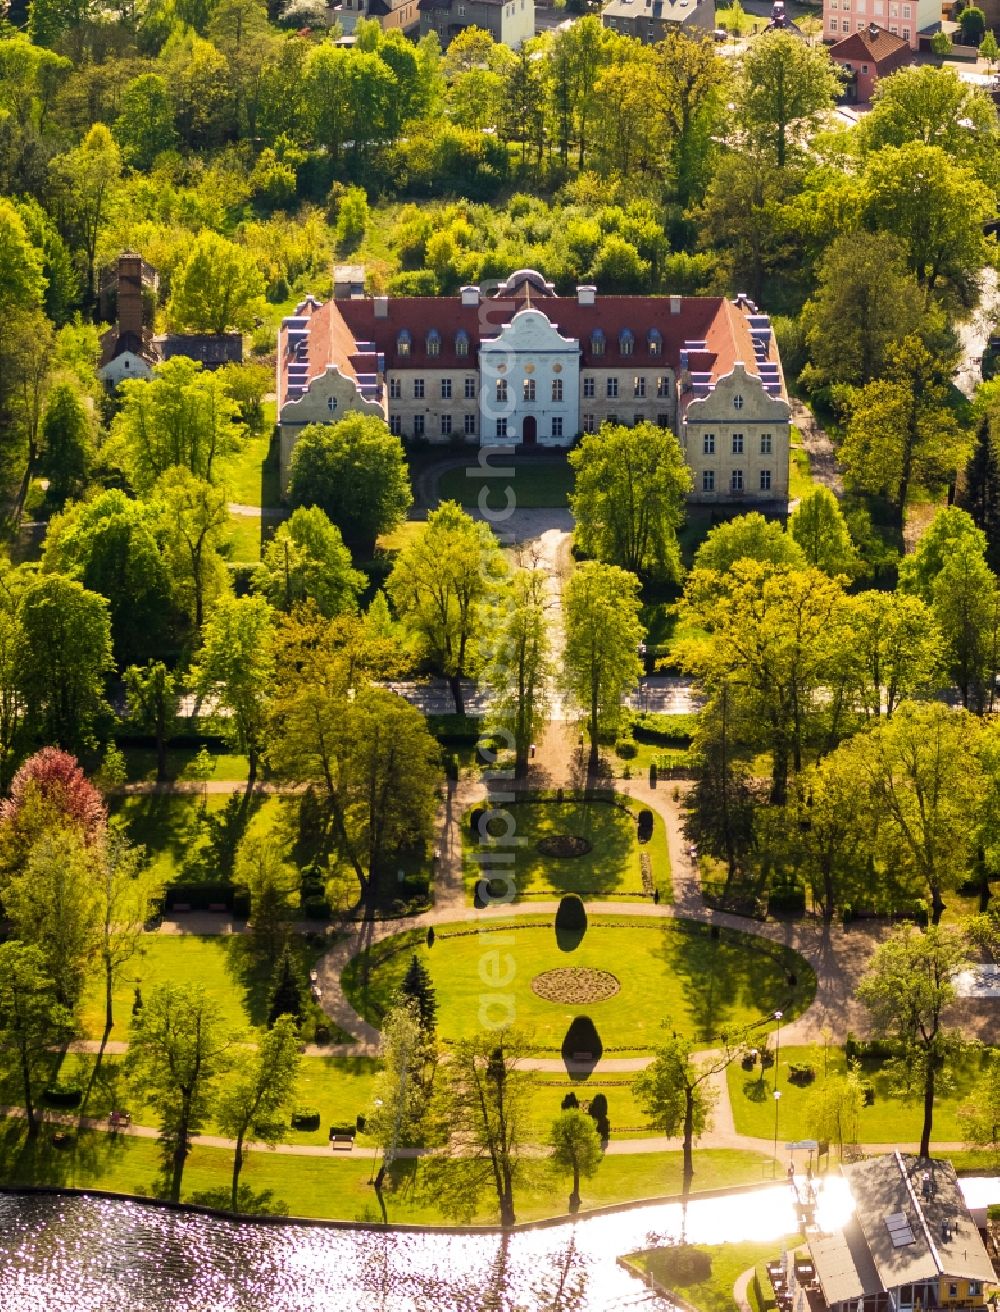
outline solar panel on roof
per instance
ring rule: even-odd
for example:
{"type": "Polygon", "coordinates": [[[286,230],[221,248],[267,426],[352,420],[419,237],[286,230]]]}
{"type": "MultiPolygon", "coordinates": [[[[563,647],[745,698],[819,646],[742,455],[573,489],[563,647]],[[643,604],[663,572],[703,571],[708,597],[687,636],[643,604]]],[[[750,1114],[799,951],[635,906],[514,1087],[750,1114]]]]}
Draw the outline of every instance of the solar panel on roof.
{"type": "Polygon", "coordinates": [[[908,1220],[904,1213],[887,1214],[884,1219],[894,1248],[902,1247],[914,1242],[914,1236],[908,1220]]]}

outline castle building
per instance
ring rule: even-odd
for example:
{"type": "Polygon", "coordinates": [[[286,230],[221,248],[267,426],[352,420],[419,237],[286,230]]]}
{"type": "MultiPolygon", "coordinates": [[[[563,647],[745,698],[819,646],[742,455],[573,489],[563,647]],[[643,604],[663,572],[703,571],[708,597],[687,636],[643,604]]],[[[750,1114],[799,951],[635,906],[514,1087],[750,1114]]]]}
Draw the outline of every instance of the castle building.
{"type": "Polygon", "coordinates": [[[649,422],[676,432],[694,476],[693,502],[760,502],[783,508],[788,496],[790,413],[771,321],[747,297],[601,296],[593,286],[578,286],[575,296],[560,296],[537,270],[519,270],[488,294],[471,285],[452,298],[355,296],[321,303],[310,296],[283,320],[279,334],[276,381],[282,486],[286,486],[294,443],[305,425],[335,422],[351,410],[381,417],[404,440],[459,445],[567,448],[583,433],[597,431],[604,422],[630,425],[649,422]]]}

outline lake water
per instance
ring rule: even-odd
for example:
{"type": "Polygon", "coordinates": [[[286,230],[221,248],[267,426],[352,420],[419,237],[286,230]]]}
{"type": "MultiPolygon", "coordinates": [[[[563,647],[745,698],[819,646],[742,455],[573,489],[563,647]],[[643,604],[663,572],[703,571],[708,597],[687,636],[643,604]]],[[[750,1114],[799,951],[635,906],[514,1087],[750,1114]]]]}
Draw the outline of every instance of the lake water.
{"type": "MultiPolygon", "coordinates": [[[[86,1196],[0,1195],[0,1312],[619,1312],[623,1309],[663,1310],[668,1306],[615,1264],[616,1256],[680,1234],[681,1212],[679,1205],[654,1205],[509,1236],[387,1232],[361,1228],[341,1230],[285,1223],[259,1224],[172,1212],[143,1204],[86,1196]]],[[[796,1228],[789,1188],[783,1184],[723,1198],[696,1200],[689,1207],[687,1235],[692,1242],[773,1238],[796,1228]]],[[[831,1178],[822,1194],[820,1222],[838,1226],[847,1216],[846,1182],[831,1178]]],[[[970,1182],[969,1202],[1000,1199],[1000,1181],[970,1182]]]]}

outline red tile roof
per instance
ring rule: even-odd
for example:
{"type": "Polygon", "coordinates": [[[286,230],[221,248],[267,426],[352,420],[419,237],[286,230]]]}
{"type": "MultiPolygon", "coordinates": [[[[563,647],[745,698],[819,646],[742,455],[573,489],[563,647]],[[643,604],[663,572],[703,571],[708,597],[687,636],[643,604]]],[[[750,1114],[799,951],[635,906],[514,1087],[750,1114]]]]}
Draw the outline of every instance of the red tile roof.
{"type": "MultiPolygon", "coordinates": [[[[582,368],[654,368],[660,364],[679,373],[687,361],[689,368],[709,374],[712,380],[730,372],[735,362],[741,360],[752,374],[758,372],[747,315],[755,312],[748,302],[741,307],[720,297],[596,296],[593,304],[581,304],[577,297],[532,294],[530,306],[543,312],[563,336],[580,340],[582,368]],[[621,336],[628,329],[634,340],[630,355],[621,350],[621,336]],[[604,353],[594,353],[594,331],[604,333],[604,353]],[[654,329],[662,339],[658,354],[649,349],[654,329]]],[[[296,313],[308,319],[308,382],[321,375],[332,362],[348,377],[372,370],[370,351],[363,348],[365,358],[356,371],[360,345],[371,344],[384,359],[384,369],[474,371],[478,370],[478,343],[495,337],[528,302],[520,284],[515,294],[483,299],[476,305],[464,305],[459,297],[383,297],[384,315],[375,311],[380,298],[343,299],[320,304],[307,300],[296,313]],[[438,355],[428,354],[427,340],[434,330],[441,336],[438,355]],[[399,354],[399,339],[404,330],[411,337],[409,354],[399,354]],[[456,346],[460,332],[468,336],[468,355],[459,355],[456,346]]],[[[279,403],[286,399],[286,354],[283,327],[279,353],[279,403]]],[[[772,333],[767,359],[778,361],[772,333]]]]}
{"type": "Polygon", "coordinates": [[[879,64],[894,56],[904,49],[909,50],[909,42],[885,29],[874,24],[869,24],[862,30],[851,34],[830,47],[828,53],[833,60],[862,60],[879,64]]]}

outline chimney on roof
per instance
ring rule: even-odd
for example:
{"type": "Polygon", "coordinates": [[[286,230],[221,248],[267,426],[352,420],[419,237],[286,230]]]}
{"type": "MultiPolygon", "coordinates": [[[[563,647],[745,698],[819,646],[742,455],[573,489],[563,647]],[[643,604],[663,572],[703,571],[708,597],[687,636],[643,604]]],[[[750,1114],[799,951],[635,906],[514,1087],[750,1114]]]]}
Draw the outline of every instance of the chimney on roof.
{"type": "Polygon", "coordinates": [[[680,314],[681,310],[681,302],[682,298],[678,295],[671,295],[669,299],[670,301],[670,314],[675,315],[680,314]]]}
{"type": "Polygon", "coordinates": [[[135,253],[127,252],[119,255],[117,277],[117,317],[119,337],[127,333],[132,333],[141,339],[143,330],[144,312],[142,292],[142,257],[135,253]]]}
{"type": "Polygon", "coordinates": [[[871,22],[868,27],[868,33],[871,40],[876,40],[879,33],[879,26],[873,22],[871,22]]]}
{"type": "Polygon", "coordinates": [[[388,310],[389,298],[385,295],[377,295],[373,297],[374,317],[383,319],[388,317],[388,310]]]}
{"type": "Polygon", "coordinates": [[[478,306],[480,302],[480,290],[478,286],[474,285],[461,286],[460,292],[461,296],[461,304],[464,306],[478,306]]]}
{"type": "Polygon", "coordinates": [[[596,292],[596,287],[593,285],[581,285],[577,287],[577,297],[579,306],[592,306],[595,304],[596,292]]]}

